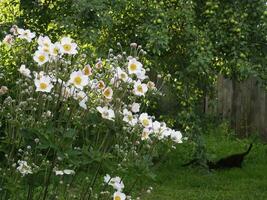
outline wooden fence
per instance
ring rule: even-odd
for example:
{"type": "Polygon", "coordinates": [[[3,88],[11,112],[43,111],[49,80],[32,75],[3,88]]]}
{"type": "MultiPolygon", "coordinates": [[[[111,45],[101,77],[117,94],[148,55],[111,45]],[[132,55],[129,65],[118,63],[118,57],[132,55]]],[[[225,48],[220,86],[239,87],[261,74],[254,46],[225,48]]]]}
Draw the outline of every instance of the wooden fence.
{"type": "Polygon", "coordinates": [[[225,119],[231,120],[234,116],[236,122],[233,128],[235,128],[237,134],[241,136],[246,136],[253,133],[257,133],[267,142],[267,92],[261,87],[260,80],[252,77],[242,82],[237,82],[236,87],[235,94],[233,88],[233,81],[222,76],[218,76],[217,87],[217,93],[215,99],[206,99],[206,107],[205,112],[210,113],[217,114],[221,116],[225,119]],[[235,102],[236,108],[235,114],[233,117],[233,103],[235,102]]]}

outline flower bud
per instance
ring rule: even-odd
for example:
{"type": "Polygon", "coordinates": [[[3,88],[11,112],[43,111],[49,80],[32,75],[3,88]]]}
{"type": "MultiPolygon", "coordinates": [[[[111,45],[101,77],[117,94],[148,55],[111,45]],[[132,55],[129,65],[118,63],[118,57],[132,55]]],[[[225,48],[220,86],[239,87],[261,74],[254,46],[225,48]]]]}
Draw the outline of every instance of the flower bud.
{"type": "Polygon", "coordinates": [[[7,93],[8,92],[8,88],[5,86],[1,86],[0,91],[0,95],[3,95],[7,93]]]}
{"type": "Polygon", "coordinates": [[[132,43],[131,42],[130,47],[135,48],[137,47],[137,43],[132,43]]]}
{"type": "Polygon", "coordinates": [[[10,46],[11,45],[12,45],[14,40],[12,35],[10,34],[8,34],[8,36],[7,34],[3,40],[3,43],[10,46]]]}

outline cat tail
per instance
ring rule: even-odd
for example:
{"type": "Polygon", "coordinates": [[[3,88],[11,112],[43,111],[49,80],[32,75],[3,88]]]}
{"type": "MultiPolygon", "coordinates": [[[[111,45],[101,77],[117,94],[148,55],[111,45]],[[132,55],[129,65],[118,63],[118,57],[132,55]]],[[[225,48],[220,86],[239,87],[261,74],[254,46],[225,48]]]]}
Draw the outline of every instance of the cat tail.
{"type": "Polygon", "coordinates": [[[198,159],[194,159],[190,161],[189,162],[182,165],[182,167],[184,167],[194,164],[198,162],[198,159]]]}
{"type": "Polygon", "coordinates": [[[253,143],[251,143],[248,149],[244,154],[245,155],[247,155],[250,151],[253,145],[251,144],[253,143]]]}

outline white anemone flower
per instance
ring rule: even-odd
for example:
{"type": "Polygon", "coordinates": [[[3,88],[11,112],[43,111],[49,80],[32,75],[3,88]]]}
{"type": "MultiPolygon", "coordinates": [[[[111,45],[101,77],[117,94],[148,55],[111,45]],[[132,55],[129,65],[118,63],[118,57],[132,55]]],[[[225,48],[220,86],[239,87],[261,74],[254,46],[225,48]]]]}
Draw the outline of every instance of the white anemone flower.
{"type": "Polygon", "coordinates": [[[55,172],[56,176],[60,175],[58,176],[63,176],[64,174],[65,173],[61,170],[55,170],[55,172]]]}
{"type": "Polygon", "coordinates": [[[140,96],[145,96],[145,92],[146,93],[148,89],[146,84],[140,82],[142,81],[139,80],[135,82],[134,85],[134,89],[133,91],[135,95],[140,96]]]}
{"type": "Polygon", "coordinates": [[[152,133],[151,129],[147,128],[144,128],[142,132],[141,139],[141,140],[145,140],[149,139],[149,135],[152,133]]]}
{"type": "Polygon", "coordinates": [[[105,85],[104,81],[100,80],[99,82],[98,80],[97,87],[96,85],[97,89],[103,90],[104,89],[106,85],[105,85]]]}
{"type": "Polygon", "coordinates": [[[134,58],[133,58],[129,60],[128,65],[128,73],[131,74],[137,74],[142,68],[142,64],[134,58]]]}
{"type": "Polygon", "coordinates": [[[75,99],[79,101],[81,101],[85,99],[87,100],[88,98],[85,92],[81,91],[79,91],[75,93],[74,98],[75,99]]]}
{"type": "Polygon", "coordinates": [[[86,101],[87,102],[88,101],[88,97],[85,92],[81,91],[80,91],[73,97],[78,100],[79,100],[79,103],[80,107],[84,108],[82,109],[87,109],[86,101]]]}
{"type": "Polygon", "coordinates": [[[83,74],[87,76],[91,76],[92,74],[92,69],[88,63],[86,66],[85,64],[85,66],[82,71],[83,71],[83,74]]]}
{"type": "Polygon", "coordinates": [[[8,92],[8,88],[5,86],[1,86],[0,89],[0,96],[6,94],[8,92]]]}
{"type": "Polygon", "coordinates": [[[37,41],[39,45],[38,50],[43,51],[47,53],[50,53],[50,47],[52,43],[51,42],[50,38],[48,36],[44,36],[43,38],[43,36],[39,36],[38,40],[37,41]]]}
{"type": "MultiPolygon", "coordinates": [[[[166,134],[165,132],[164,134],[165,129],[167,132],[169,129],[166,125],[166,123],[165,122],[161,122],[161,123],[160,127],[159,132],[155,132],[157,137],[158,137],[159,140],[163,139],[166,134]]],[[[168,132],[167,133],[168,135],[168,132]]]]}
{"type": "Polygon", "coordinates": [[[172,134],[173,130],[169,128],[167,128],[163,130],[162,133],[163,138],[164,137],[168,137],[172,134]]]}
{"type": "Polygon", "coordinates": [[[150,81],[148,81],[147,85],[148,89],[155,90],[156,89],[155,84],[154,82],[150,81]]]}
{"type": "Polygon", "coordinates": [[[97,69],[101,69],[103,66],[103,64],[100,58],[95,65],[96,70],[97,69]]]}
{"type": "Polygon", "coordinates": [[[25,65],[21,65],[21,66],[18,71],[24,76],[30,78],[31,78],[31,73],[30,75],[31,71],[27,68],[26,69],[25,65]]]}
{"type": "Polygon", "coordinates": [[[34,74],[35,79],[40,79],[45,75],[44,71],[40,71],[40,72],[33,71],[33,76],[34,74]]]}
{"type": "Polygon", "coordinates": [[[88,110],[87,109],[86,101],[80,101],[79,103],[79,107],[80,105],[84,110],[88,110]]]}
{"type": "Polygon", "coordinates": [[[78,70],[80,71],[75,71],[71,73],[69,83],[73,84],[76,88],[83,89],[84,86],[88,85],[89,81],[88,77],[81,72],[83,71],[78,70]]]}
{"type": "Polygon", "coordinates": [[[124,184],[121,178],[119,177],[118,177],[110,178],[112,177],[108,174],[107,173],[104,177],[104,183],[105,183],[111,186],[115,189],[120,192],[124,189],[124,184]]]}
{"type": "Polygon", "coordinates": [[[67,175],[71,175],[75,174],[75,171],[74,170],[66,169],[62,171],[65,172],[63,173],[67,175]]]}
{"type": "Polygon", "coordinates": [[[147,127],[152,127],[152,121],[150,117],[147,113],[142,113],[139,117],[139,121],[143,126],[149,128],[147,127]]]}
{"type": "Polygon", "coordinates": [[[125,82],[128,82],[128,74],[125,72],[119,67],[117,67],[117,74],[119,79],[125,82]]]}
{"type": "Polygon", "coordinates": [[[56,57],[60,55],[60,52],[61,46],[59,42],[57,42],[53,44],[53,43],[50,44],[49,49],[49,54],[54,57],[56,57]]]}
{"type": "Polygon", "coordinates": [[[134,113],[138,113],[140,110],[140,105],[141,104],[137,103],[134,102],[131,106],[131,111],[134,113]]]}
{"type": "Polygon", "coordinates": [[[143,81],[145,79],[149,77],[147,76],[146,75],[146,70],[143,68],[140,69],[140,70],[136,72],[137,77],[138,79],[143,81]]]}
{"type": "Polygon", "coordinates": [[[104,89],[102,93],[105,98],[109,100],[111,100],[113,96],[113,92],[112,88],[108,87],[104,89]]]}
{"type": "Polygon", "coordinates": [[[18,27],[17,31],[19,35],[18,34],[18,38],[24,39],[28,41],[29,42],[33,41],[32,40],[35,36],[35,32],[32,32],[29,30],[28,29],[26,30],[19,28],[18,27]]]}
{"type": "Polygon", "coordinates": [[[52,83],[51,82],[51,78],[48,76],[43,75],[40,79],[35,79],[34,82],[36,87],[36,91],[47,92],[49,93],[53,87],[52,83]]]}
{"type": "Polygon", "coordinates": [[[42,52],[44,52],[48,54],[50,53],[50,48],[46,46],[38,46],[38,50],[42,52]]]}
{"type": "Polygon", "coordinates": [[[39,36],[37,42],[39,46],[44,46],[50,48],[48,47],[52,44],[50,38],[47,36],[39,36]]]}
{"type": "Polygon", "coordinates": [[[11,29],[10,27],[10,31],[13,35],[17,36],[18,34],[18,26],[16,25],[12,25],[11,29]]]}
{"type": "Polygon", "coordinates": [[[5,44],[9,46],[12,45],[12,44],[14,40],[12,35],[10,34],[8,34],[8,36],[7,34],[3,40],[3,44],[5,44]]]}
{"type": "Polygon", "coordinates": [[[61,90],[61,93],[64,99],[68,99],[70,97],[74,95],[76,90],[74,86],[68,86],[67,84],[63,84],[63,86],[61,90]]]}
{"type": "Polygon", "coordinates": [[[113,110],[108,108],[107,106],[103,107],[98,106],[97,109],[99,113],[100,111],[102,118],[103,118],[113,121],[114,121],[115,115],[114,111],[113,110]]]}
{"type": "Polygon", "coordinates": [[[152,125],[153,129],[154,134],[155,133],[159,133],[161,128],[161,123],[157,121],[154,121],[152,125]]]}
{"type": "Polygon", "coordinates": [[[126,195],[123,193],[119,191],[116,191],[113,195],[113,200],[125,200],[126,199],[126,195]]]}
{"type": "Polygon", "coordinates": [[[71,55],[76,54],[78,53],[76,49],[77,48],[77,44],[72,42],[72,39],[68,37],[63,37],[60,42],[61,44],[61,52],[64,54],[69,54],[71,55]]]}
{"type": "Polygon", "coordinates": [[[107,173],[104,177],[104,183],[109,183],[111,179],[111,176],[108,174],[107,173]]]}
{"type": "Polygon", "coordinates": [[[48,53],[45,52],[40,50],[37,50],[34,55],[33,59],[39,64],[37,65],[42,65],[49,61],[49,58],[48,53]]]}
{"type": "Polygon", "coordinates": [[[63,176],[64,174],[68,175],[72,175],[76,173],[75,172],[74,170],[66,169],[64,170],[55,170],[55,174],[58,175],[63,176]]]}
{"type": "Polygon", "coordinates": [[[96,79],[91,79],[90,81],[89,79],[89,84],[88,84],[91,88],[92,89],[98,89],[98,80],[96,79]]]}
{"type": "Polygon", "coordinates": [[[182,138],[182,133],[180,131],[176,131],[174,129],[171,133],[171,135],[170,135],[172,140],[177,143],[183,143],[182,138]]]}
{"type": "Polygon", "coordinates": [[[118,177],[111,178],[110,182],[109,180],[109,185],[110,185],[115,189],[118,191],[122,191],[124,188],[124,184],[121,178],[117,176],[118,177]]]}
{"type": "Polygon", "coordinates": [[[18,165],[17,169],[22,175],[23,176],[24,176],[28,174],[33,174],[32,169],[28,164],[27,161],[23,161],[19,160],[18,162],[19,166],[18,165]]]}
{"type": "Polygon", "coordinates": [[[123,121],[131,125],[131,126],[135,126],[137,124],[138,120],[133,116],[132,112],[126,109],[123,110],[123,114],[124,118],[123,116],[123,121]]]}

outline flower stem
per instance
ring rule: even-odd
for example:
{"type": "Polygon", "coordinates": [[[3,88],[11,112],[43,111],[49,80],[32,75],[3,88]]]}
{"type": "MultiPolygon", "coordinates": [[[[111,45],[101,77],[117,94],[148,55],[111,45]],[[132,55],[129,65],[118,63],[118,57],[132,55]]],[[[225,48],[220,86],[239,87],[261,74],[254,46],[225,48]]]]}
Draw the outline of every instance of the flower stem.
{"type": "Polygon", "coordinates": [[[55,166],[56,156],[56,152],[54,152],[53,160],[51,166],[48,177],[47,177],[45,189],[44,193],[43,200],[45,200],[47,196],[49,184],[50,184],[50,180],[54,166],[55,166]]]}

